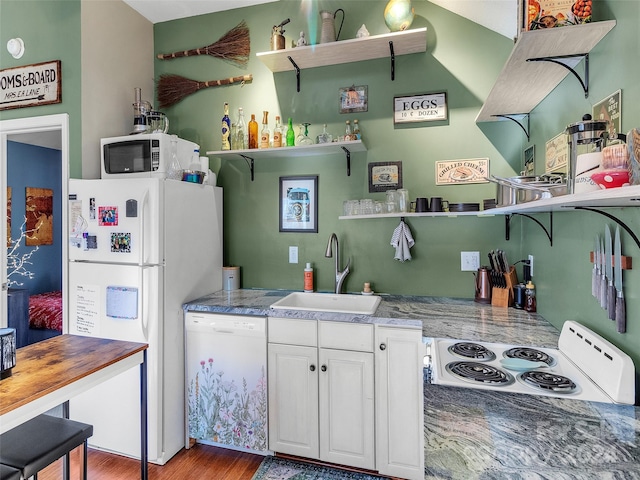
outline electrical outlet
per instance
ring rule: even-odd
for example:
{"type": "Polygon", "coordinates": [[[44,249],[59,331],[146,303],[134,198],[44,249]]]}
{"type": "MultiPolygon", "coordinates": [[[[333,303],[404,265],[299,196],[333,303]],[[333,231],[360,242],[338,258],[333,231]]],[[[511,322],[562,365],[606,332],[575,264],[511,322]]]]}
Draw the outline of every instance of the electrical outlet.
{"type": "Polygon", "coordinates": [[[297,264],[298,262],[298,247],[296,246],[289,246],[289,263],[297,264]]]}
{"type": "Polygon", "coordinates": [[[461,271],[475,271],[479,269],[480,265],[480,252],[461,252],[461,271]]]}
{"type": "Polygon", "coordinates": [[[529,268],[530,276],[533,277],[534,273],[534,267],[533,269],[534,261],[534,256],[532,255],[528,255],[529,268]]]}

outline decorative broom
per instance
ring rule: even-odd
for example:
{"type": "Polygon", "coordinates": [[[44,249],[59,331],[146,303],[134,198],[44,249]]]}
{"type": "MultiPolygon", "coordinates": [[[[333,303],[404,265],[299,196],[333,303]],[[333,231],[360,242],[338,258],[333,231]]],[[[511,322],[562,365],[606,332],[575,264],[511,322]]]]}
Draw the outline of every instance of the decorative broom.
{"type": "Polygon", "coordinates": [[[247,64],[250,52],[250,39],[249,30],[244,20],[228,32],[216,42],[210,45],[200,48],[166,54],[158,54],[156,57],[162,60],[188,56],[203,55],[210,55],[216,57],[244,66],[247,64]]]}
{"type": "Polygon", "coordinates": [[[158,86],[158,97],[160,109],[173,105],[181,100],[185,97],[201,89],[237,83],[244,83],[252,80],[252,75],[250,74],[222,79],[202,82],[171,74],[160,75],[158,86]]]}

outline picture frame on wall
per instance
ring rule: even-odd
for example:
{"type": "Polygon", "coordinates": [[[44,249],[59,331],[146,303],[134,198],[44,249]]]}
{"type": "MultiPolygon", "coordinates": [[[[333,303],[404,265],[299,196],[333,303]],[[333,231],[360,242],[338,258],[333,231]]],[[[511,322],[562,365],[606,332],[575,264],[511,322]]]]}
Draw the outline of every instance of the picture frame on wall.
{"type": "Polygon", "coordinates": [[[447,92],[438,92],[436,93],[430,93],[405,96],[398,96],[394,97],[394,110],[393,112],[394,124],[402,124],[407,123],[447,121],[448,117],[447,92]]]}
{"type": "Polygon", "coordinates": [[[523,171],[525,176],[531,175],[535,175],[535,147],[536,146],[532,145],[524,150],[523,157],[523,171]]]}
{"type": "Polygon", "coordinates": [[[279,178],[279,232],[318,233],[318,175],[314,176],[285,176],[279,178]]]}
{"type": "Polygon", "coordinates": [[[402,162],[398,161],[396,162],[372,162],[368,164],[368,177],[369,191],[370,193],[379,192],[384,192],[391,189],[399,189],[403,187],[402,168],[402,162]]]}
{"type": "Polygon", "coordinates": [[[363,112],[368,112],[368,87],[365,85],[357,86],[353,85],[350,87],[339,88],[339,113],[341,114],[363,112]]]}

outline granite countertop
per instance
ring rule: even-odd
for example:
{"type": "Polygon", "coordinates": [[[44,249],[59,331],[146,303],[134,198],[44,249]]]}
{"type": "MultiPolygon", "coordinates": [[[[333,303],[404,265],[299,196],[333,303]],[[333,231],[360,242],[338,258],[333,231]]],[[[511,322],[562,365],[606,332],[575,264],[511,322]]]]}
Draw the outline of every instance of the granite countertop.
{"type": "MultiPolygon", "coordinates": [[[[640,407],[445,386],[424,383],[425,480],[525,479],[546,480],[640,479],[640,407]]],[[[541,316],[521,311],[478,304],[471,300],[434,297],[383,295],[381,303],[373,317],[309,312],[272,311],[269,305],[291,292],[276,290],[237,290],[232,292],[220,291],[188,303],[184,308],[191,310],[251,315],[290,316],[344,321],[389,324],[417,328],[422,324],[423,337],[450,338],[557,348],[559,332],[541,316]]]]}

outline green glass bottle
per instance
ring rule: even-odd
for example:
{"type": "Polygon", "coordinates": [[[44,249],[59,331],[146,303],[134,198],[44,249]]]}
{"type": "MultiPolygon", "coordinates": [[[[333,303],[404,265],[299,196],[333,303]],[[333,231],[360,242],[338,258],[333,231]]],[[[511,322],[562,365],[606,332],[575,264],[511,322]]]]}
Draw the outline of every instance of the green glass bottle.
{"type": "Polygon", "coordinates": [[[289,146],[294,146],[295,144],[295,133],[292,124],[292,118],[288,117],[288,126],[286,134],[286,145],[289,146]]]}

